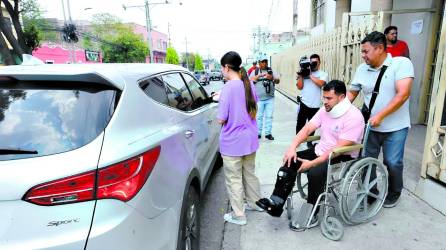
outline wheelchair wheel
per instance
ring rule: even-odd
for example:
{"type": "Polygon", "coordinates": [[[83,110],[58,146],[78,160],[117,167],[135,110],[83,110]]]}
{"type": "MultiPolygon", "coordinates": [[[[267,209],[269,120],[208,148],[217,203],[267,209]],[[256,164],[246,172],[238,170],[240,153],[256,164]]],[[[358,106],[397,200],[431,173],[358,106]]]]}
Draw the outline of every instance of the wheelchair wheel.
{"type": "Polygon", "coordinates": [[[288,196],[286,201],[286,205],[287,215],[288,220],[291,220],[292,217],[293,205],[292,197],[290,196],[288,196]]]}
{"type": "Polygon", "coordinates": [[[340,213],[344,221],[348,224],[353,225],[366,222],[372,219],[381,209],[387,193],[388,183],[388,174],[384,165],[375,158],[368,157],[359,160],[353,163],[349,170],[345,175],[341,185],[341,198],[339,202],[340,213]]]}
{"type": "Polygon", "coordinates": [[[340,240],[343,237],[344,233],[344,227],[340,220],[335,217],[329,216],[327,216],[325,220],[323,217],[323,220],[321,224],[321,231],[324,236],[325,237],[331,240],[336,241],[340,240]]]}
{"type": "Polygon", "coordinates": [[[299,172],[297,173],[296,182],[296,186],[297,190],[299,193],[302,199],[307,200],[308,196],[307,195],[308,186],[308,182],[303,176],[301,172],[299,172]]]}

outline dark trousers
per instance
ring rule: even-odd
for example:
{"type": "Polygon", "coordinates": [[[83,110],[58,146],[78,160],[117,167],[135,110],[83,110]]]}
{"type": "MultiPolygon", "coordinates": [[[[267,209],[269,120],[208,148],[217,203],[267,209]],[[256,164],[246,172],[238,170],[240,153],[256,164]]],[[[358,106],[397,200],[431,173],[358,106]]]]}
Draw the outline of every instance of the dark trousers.
{"type": "Polygon", "coordinates": [[[307,121],[308,119],[308,121],[316,114],[319,109],[320,108],[311,108],[307,106],[302,102],[300,102],[300,107],[299,112],[297,117],[296,130],[296,134],[304,127],[307,121]]]}
{"type": "MultiPolygon", "coordinates": [[[[307,171],[308,185],[308,198],[307,202],[311,204],[315,205],[319,195],[325,191],[325,187],[327,176],[327,172],[328,162],[319,165],[311,168],[307,171]]],[[[308,160],[312,160],[318,157],[315,153],[314,147],[301,151],[297,152],[297,157],[308,160]]],[[[351,155],[340,155],[332,160],[330,164],[335,164],[343,161],[347,161],[352,160],[351,155]]],[[[292,162],[290,166],[293,170],[297,171],[301,167],[301,163],[302,162],[298,161],[295,163],[292,162]]]]}

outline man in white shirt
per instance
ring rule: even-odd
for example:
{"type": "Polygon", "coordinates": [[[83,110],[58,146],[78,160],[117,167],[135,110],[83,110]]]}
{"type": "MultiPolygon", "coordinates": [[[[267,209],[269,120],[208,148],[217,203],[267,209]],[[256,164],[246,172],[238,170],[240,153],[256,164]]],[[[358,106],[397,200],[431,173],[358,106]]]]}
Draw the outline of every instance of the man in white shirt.
{"type": "Polygon", "coordinates": [[[374,31],[366,36],[361,42],[361,54],[365,62],[358,67],[351,83],[351,87],[348,93],[348,98],[352,101],[356,98],[359,92],[362,91],[365,105],[369,108],[370,112],[370,117],[368,121],[372,128],[369,134],[366,146],[366,156],[378,158],[382,147],[383,153],[384,163],[387,167],[389,175],[389,182],[388,193],[383,206],[388,208],[393,207],[397,204],[403,187],[403,163],[405,142],[410,126],[409,101],[410,91],[414,77],[414,69],[413,65],[409,59],[405,57],[392,57],[386,50],[386,38],[384,34],[380,32],[374,31]],[[371,110],[370,105],[374,88],[381,70],[384,70],[375,103],[371,110]]]}
{"type": "MultiPolygon", "coordinates": [[[[301,91],[300,98],[298,98],[300,105],[299,111],[297,117],[296,130],[296,134],[305,126],[306,122],[312,119],[321,106],[321,89],[323,85],[327,82],[328,78],[328,74],[320,69],[320,57],[317,53],[310,56],[310,65],[309,69],[304,69],[301,62],[301,69],[298,73],[296,87],[301,91]]],[[[312,146],[309,142],[307,146],[312,146]]]]}

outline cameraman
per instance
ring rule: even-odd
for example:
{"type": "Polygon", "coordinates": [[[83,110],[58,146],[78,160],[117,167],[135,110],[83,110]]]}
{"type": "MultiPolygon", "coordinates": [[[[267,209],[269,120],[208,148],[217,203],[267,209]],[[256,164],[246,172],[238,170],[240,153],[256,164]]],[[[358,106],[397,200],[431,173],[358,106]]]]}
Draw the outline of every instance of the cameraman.
{"type": "Polygon", "coordinates": [[[265,118],[265,138],[269,140],[274,140],[274,137],[272,135],[272,124],[274,105],[274,98],[275,84],[278,84],[280,80],[278,78],[268,66],[268,59],[264,56],[259,62],[259,67],[252,71],[249,77],[251,81],[253,81],[255,85],[257,95],[259,100],[257,104],[258,106],[257,114],[258,136],[259,140],[261,138],[263,126],[263,121],[265,118]]]}
{"type": "Polygon", "coordinates": [[[299,62],[300,66],[300,70],[297,74],[297,87],[301,92],[300,98],[298,98],[298,102],[300,102],[300,107],[299,112],[297,118],[296,130],[296,134],[305,126],[306,122],[312,118],[316,113],[319,109],[321,105],[321,89],[328,79],[328,75],[326,72],[319,70],[320,64],[320,57],[316,54],[311,54],[309,61],[306,56],[301,58],[299,62]]]}

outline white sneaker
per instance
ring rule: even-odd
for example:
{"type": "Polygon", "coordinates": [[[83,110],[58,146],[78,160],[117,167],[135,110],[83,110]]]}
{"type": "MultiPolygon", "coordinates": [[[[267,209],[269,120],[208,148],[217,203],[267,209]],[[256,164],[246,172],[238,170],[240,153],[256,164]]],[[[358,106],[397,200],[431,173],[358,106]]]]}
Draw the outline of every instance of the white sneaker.
{"type": "Polygon", "coordinates": [[[224,220],[230,223],[236,224],[239,225],[246,225],[247,223],[246,216],[236,216],[231,212],[224,215],[224,220]]]}
{"type": "Polygon", "coordinates": [[[264,212],[264,209],[261,208],[255,205],[254,207],[250,206],[249,204],[245,203],[244,206],[246,211],[251,211],[264,212]]]}

